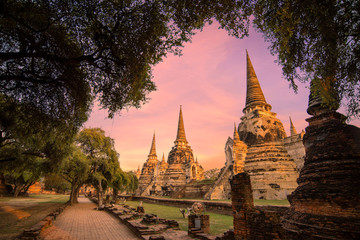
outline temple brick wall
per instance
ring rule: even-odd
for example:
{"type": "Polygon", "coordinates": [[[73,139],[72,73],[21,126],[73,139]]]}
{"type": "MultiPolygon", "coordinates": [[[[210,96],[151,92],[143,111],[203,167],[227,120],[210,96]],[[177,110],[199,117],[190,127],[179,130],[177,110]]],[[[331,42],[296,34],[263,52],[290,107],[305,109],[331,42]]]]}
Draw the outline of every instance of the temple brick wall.
{"type": "Polygon", "coordinates": [[[289,239],[360,239],[360,134],[360,128],[345,123],[346,117],[336,111],[333,106],[332,109],[322,102],[322,98],[311,90],[307,112],[313,116],[305,120],[309,123],[303,139],[306,152],[304,164],[297,181],[299,185],[296,189],[288,198],[291,205],[284,215],[282,224],[289,239]]]}
{"type": "Polygon", "coordinates": [[[241,173],[234,176],[231,181],[232,208],[233,212],[234,220],[233,219],[235,239],[270,239],[285,239],[284,231],[281,225],[281,217],[283,213],[287,208],[282,207],[276,208],[277,207],[259,209],[254,207],[250,177],[247,173],[241,173]]]}
{"type": "Polygon", "coordinates": [[[288,153],[294,161],[297,167],[297,168],[299,172],[302,168],[304,164],[305,152],[305,148],[303,142],[303,137],[305,133],[306,132],[301,132],[301,133],[289,136],[289,137],[284,138],[284,145],[288,153]]]}

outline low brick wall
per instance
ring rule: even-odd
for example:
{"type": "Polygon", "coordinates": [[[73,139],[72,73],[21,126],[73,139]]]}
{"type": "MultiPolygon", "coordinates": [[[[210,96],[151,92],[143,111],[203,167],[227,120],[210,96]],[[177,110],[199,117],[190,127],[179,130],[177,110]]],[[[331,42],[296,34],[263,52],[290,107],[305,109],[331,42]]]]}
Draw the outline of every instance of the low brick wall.
{"type": "Polygon", "coordinates": [[[170,199],[151,197],[143,197],[131,196],[133,197],[127,196],[121,196],[127,198],[130,200],[136,200],[145,202],[149,203],[162,204],[160,205],[172,206],[181,208],[185,208],[190,207],[196,202],[200,202],[204,204],[206,209],[205,210],[210,212],[222,214],[232,216],[232,213],[231,202],[220,202],[201,200],[192,200],[174,199],[170,199]]]}
{"type": "Polygon", "coordinates": [[[231,181],[232,193],[232,199],[234,219],[234,231],[235,239],[255,239],[253,240],[262,239],[285,239],[285,233],[281,223],[281,218],[288,207],[263,206],[259,207],[254,207],[250,178],[248,174],[244,173],[241,173],[234,176],[231,181]]]}
{"type": "Polygon", "coordinates": [[[16,239],[23,240],[39,239],[41,232],[52,225],[53,220],[55,220],[57,216],[61,214],[64,210],[66,207],[70,205],[70,202],[66,202],[65,204],[57,209],[53,212],[49,214],[42,220],[36,224],[31,227],[24,230],[16,239]]]}

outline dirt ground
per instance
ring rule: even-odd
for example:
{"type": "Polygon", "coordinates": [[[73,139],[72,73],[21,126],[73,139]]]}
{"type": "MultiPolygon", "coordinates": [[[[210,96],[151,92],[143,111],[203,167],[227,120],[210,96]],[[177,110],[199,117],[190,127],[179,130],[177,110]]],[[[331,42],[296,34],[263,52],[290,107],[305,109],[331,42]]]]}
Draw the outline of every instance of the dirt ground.
{"type": "Polygon", "coordinates": [[[0,240],[11,239],[15,238],[19,234],[26,228],[28,228],[37,223],[50,213],[65,203],[69,198],[69,196],[63,195],[31,195],[28,197],[21,197],[17,198],[5,197],[0,197],[0,240]]]}

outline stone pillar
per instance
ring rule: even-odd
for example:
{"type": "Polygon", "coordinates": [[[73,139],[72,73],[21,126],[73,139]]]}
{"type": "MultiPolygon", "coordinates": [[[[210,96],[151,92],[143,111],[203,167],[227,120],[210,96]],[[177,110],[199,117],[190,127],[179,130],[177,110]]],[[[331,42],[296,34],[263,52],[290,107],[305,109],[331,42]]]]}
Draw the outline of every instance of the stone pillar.
{"type": "Polygon", "coordinates": [[[304,143],[306,154],[304,165],[297,181],[299,185],[295,191],[288,198],[291,206],[285,214],[283,218],[283,226],[289,239],[360,239],[360,129],[354,126],[344,124],[345,117],[333,110],[325,109],[318,97],[317,99],[310,97],[308,113],[314,116],[306,120],[310,123],[306,129],[306,133],[304,137],[304,143]]]}
{"type": "Polygon", "coordinates": [[[251,184],[249,175],[244,172],[234,176],[230,182],[231,186],[232,205],[233,215],[234,216],[233,220],[235,239],[250,239],[250,228],[248,220],[249,218],[249,212],[253,211],[254,207],[253,200],[251,184]]]}

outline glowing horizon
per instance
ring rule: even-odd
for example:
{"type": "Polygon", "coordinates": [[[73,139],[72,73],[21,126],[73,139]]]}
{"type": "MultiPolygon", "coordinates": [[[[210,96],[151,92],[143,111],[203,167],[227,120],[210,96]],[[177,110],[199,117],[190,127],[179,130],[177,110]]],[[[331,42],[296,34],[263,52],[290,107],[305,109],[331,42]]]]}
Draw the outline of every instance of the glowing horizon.
{"type": "MultiPolygon", "coordinates": [[[[106,135],[115,139],[115,148],[120,154],[120,165],[124,171],[135,170],[145,162],[149,153],[154,131],[156,135],[156,151],[160,161],[164,152],[166,160],[168,153],[174,145],[177,131],[179,110],[181,104],[187,141],[193,150],[194,155],[205,170],[224,167],[225,157],[224,149],[227,138],[233,135],[234,121],[238,125],[245,105],[246,87],[246,58],[245,49],[247,49],[267,102],[272,106],[272,110],[282,122],[288,135],[290,131],[289,115],[298,133],[307,126],[306,118],[310,117],[306,112],[308,96],[309,92],[305,85],[298,83],[299,87],[297,95],[289,87],[289,83],[282,78],[281,67],[274,63],[276,57],[271,55],[261,35],[251,29],[249,38],[239,39],[229,36],[225,30],[217,30],[218,25],[213,24],[194,36],[192,42],[185,44],[182,57],[170,55],[153,68],[153,80],[157,86],[158,90],[149,94],[151,100],[140,109],[132,108],[128,111],[123,111],[121,116],[116,116],[112,119],[106,119],[107,113],[95,106],[91,115],[84,127],[99,127],[106,131],[106,135]]],[[[360,121],[356,120],[350,123],[356,126],[360,126],[360,121]]]]}

